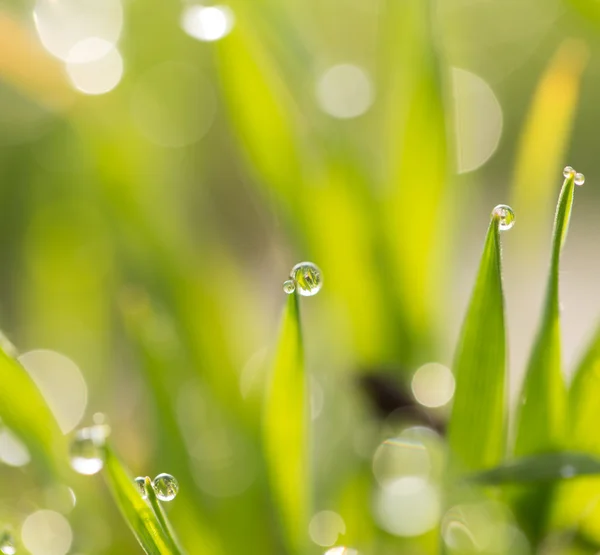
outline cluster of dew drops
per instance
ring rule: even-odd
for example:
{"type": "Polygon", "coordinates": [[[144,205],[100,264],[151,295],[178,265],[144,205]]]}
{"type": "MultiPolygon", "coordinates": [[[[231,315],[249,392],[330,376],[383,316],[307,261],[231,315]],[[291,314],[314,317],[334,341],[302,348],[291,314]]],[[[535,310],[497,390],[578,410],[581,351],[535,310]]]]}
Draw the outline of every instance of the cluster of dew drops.
{"type": "Polygon", "coordinates": [[[581,173],[577,172],[570,166],[566,166],[563,170],[563,176],[566,178],[574,177],[574,183],[578,186],[582,186],[585,182],[585,176],[581,173]]]}
{"type": "Polygon", "coordinates": [[[286,280],[283,285],[284,292],[289,295],[297,292],[302,296],[312,296],[317,294],[322,287],[323,281],[321,270],[312,262],[300,262],[293,267],[290,273],[290,279],[286,280]]]}
{"type": "MultiPolygon", "coordinates": [[[[90,427],[82,428],[76,432],[70,446],[70,463],[72,468],[80,474],[89,475],[95,474],[103,468],[105,459],[105,448],[106,440],[110,432],[110,427],[102,422],[90,427]]],[[[157,498],[163,501],[170,501],[175,498],[179,490],[179,486],[177,480],[169,474],[161,473],[153,481],[149,480],[157,498]]],[[[146,483],[146,478],[139,477],[134,480],[135,485],[143,498],[147,498],[146,483]]],[[[9,555],[15,552],[3,551],[0,542],[0,554],[9,555]]]]}
{"type": "Polygon", "coordinates": [[[161,473],[151,481],[146,477],[139,477],[135,478],[134,482],[143,500],[147,498],[147,481],[149,481],[156,495],[156,497],[162,501],[172,501],[176,496],[179,490],[179,486],[177,480],[171,474],[161,473]]]}

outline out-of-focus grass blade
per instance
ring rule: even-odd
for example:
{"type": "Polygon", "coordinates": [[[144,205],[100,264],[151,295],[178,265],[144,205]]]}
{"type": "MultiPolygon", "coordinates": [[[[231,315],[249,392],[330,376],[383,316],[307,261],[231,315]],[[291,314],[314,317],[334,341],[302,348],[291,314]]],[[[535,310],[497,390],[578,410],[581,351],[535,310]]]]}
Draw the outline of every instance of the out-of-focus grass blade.
{"type": "Polygon", "coordinates": [[[431,312],[430,277],[433,273],[434,251],[436,244],[440,210],[445,188],[448,166],[448,148],[444,104],[437,55],[433,47],[432,10],[430,0],[407,0],[402,2],[386,1],[384,25],[386,29],[382,55],[385,62],[381,90],[386,92],[381,114],[385,118],[384,151],[387,162],[386,178],[390,188],[382,205],[395,273],[394,280],[410,325],[418,337],[427,330],[431,312]]]}
{"type": "Polygon", "coordinates": [[[561,249],[566,239],[574,195],[574,173],[565,180],[559,196],[554,226],[550,270],[541,324],[528,365],[524,383],[519,401],[516,432],[515,455],[523,455],[554,450],[561,447],[564,437],[566,410],[566,389],[562,373],[559,307],[559,266],[561,249]]]}
{"type": "Polygon", "coordinates": [[[451,448],[461,466],[471,470],[489,467],[499,463],[504,453],[506,438],[505,392],[506,343],[504,315],[504,301],[501,276],[501,260],[499,236],[499,216],[493,215],[488,231],[477,279],[460,337],[454,361],[454,370],[456,377],[456,389],[449,427],[449,440],[451,448]]]}
{"type": "Polygon", "coordinates": [[[295,193],[302,167],[298,153],[300,132],[292,116],[295,111],[292,100],[273,62],[259,41],[255,40],[246,20],[237,20],[234,30],[216,46],[216,57],[223,95],[228,107],[230,118],[238,138],[259,178],[270,190],[276,193],[279,201],[290,207],[291,195],[295,197],[295,193]]]}
{"type": "Polygon", "coordinates": [[[587,63],[588,48],[582,41],[570,39],[562,43],[542,77],[536,89],[521,136],[518,150],[511,204],[521,215],[520,225],[523,239],[534,248],[538,244],[552,205],[553,188],[548,186],[560,169],[570,136],[579,95],[581,77],[587,63]]]}
{"type": "Polygon", "coordinates": [[[302,341],[299,314],[298,295],[294,294],[288,297],[273,365],[268,392],[266,393],[264,416],[264,437],[267,462],[272,486],[291,551],[295,553],[302,553],[307,532],[310,491],[307,426],[306,379],[304,371],[302,341]]]}
{"type": "Polygon", "coordinates": [[[182,555],[174,540],[169,533],[161,524],[152,507],[142,497],[134,484],[133,479],[125,469],[110,447],[106,447],[104,473],[111,492],[124,518],[143,549],[149,555],[182,555]]]}
{"type": "Polygon", "coordinates": [[[48,479],[62,475],[66,461],[66,441],[54,417],[41,393],[27,372],[15,359],[0,348],[0,417],[7,426],[18,435],[30,451],[34,463],[38,464],[48,479]]]}
{"type": "Polygon", "coordinates": [[[522,457],[484,472],[478,473],[470,476],[469,480],[483,484],[492,485],[498,485],[508,483],[519,483],[549,481],[569,479],[574,477],[595,474],[600,474],[600,458],[583,453],[571,452],[556,452],[522,457]]]}

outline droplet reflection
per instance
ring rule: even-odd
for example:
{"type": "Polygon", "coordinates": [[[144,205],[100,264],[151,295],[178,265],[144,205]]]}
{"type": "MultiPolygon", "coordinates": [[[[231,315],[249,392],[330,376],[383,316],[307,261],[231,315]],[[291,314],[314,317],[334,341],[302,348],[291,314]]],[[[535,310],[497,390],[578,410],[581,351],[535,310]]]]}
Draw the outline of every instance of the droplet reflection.
{"type": "Polygon", "coordinates": [[[179,487],[177,480],[171,475],[163,473],[155,477],[152,483],[155,492],[158,499],[162,501],[172,501],[178,493],[179,487]]]}
{"type": "Polygon", "coordinates": [[[503,231],[511,229],[515,223],[515,216],[514,212],[510,206],[504,205],[497,205],[493,210],[492,215],[499,217],[499,229],[503,231]]]}
{"type": "Polygon", "coordinates": [[[321,290],[323,282],[321,270],[316,265],[311,262],[301,262],[293,267],[291,271],[290,276],[295,282],[298,293],[303,296],[312,296],[317,294],[321,290]]]}

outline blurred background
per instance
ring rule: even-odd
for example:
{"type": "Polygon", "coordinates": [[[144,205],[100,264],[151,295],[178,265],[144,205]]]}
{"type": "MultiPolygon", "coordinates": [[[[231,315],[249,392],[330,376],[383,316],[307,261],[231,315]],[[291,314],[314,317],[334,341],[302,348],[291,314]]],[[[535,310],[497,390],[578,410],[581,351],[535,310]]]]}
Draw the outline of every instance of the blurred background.
{"type": "MultiPolygon", "coordinates": [[[[418,498],[383,486],[409,463],[422,468],[424,462],[388,453],[386,437],[408,442],[414,433],[435,452],[454,387],[449,365],[493,206],[510,204],[516,212],[516,227],[503,235],[512,394],[516,392],[538,318],[545,281],[554,206],[566,164],[587,175],[585,186],[576,191],[574,215],[562,269],[564,360],[567,373],[595,327],[600,309],[599,211],[597,130],[600,126],[600,7],[587,0],[343,0],[232,0],[225,5],[149,0],[6,0],[0,4],[0,326],[47,399],[65,434],[108,415],[114,444],[135,475],[175,474],[182,492],[168,512],[190,553],[286,553],[267,484],[260,446],[261,397],[285,299],[282,285],[294,263],[310,259],[323,270],[324,287],[316,298],[300,299],[312,414],[315,508],[308,531],[316,553],[343,544],[365,553],[430,553],[437,536],[432,530],[440,515],[434,491],[418,498]],[[406,429],[406,421],[429,425],[406,429]]],[[[72,486],[42,486],[30,468],[30,455],[10,429],[0,431],[0,516],[34,555],[135,553],[139,550],[98,479],[74,476],[72,486]]],[[[528,552],[520,535],[510,553],[528,552]]],[[[495,520],[509,518],[493,507],[495,520]]]]}

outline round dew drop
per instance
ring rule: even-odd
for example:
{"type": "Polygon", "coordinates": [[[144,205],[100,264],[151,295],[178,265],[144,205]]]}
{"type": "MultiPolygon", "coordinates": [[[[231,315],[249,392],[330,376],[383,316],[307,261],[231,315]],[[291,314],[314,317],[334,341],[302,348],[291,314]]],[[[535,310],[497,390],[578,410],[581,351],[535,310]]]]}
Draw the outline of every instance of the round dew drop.
{"type": "Polygon", "coordinates": [[[565,178],[569,178],[576,171],[570,166],[566,166],[563,170],[563,175],[565,178]]]}
{"type": "Polygon", "coordinates": [[[504,205],[498,205],[493,209],[492,216],[499,216],[499,229],[503,231],[511,229],[514,225],[515,221],[515,216],[514,212],[510,206],[504,205]]]}
{"type": "Polygon", "coordinates": [[[0,553],[3,555],[14,555],[16,552],[16,548],[14,540],[12,536],[8,531],[0,532],[0,553]]]}
{"type": "Polygon", "coordinates": [[[101,470],[104,464],[104,449],[106,438],[108,434],[108,427],[103,425],[98,425],[92,427],[84,428],[77,431],[74,438],[71,443],[69,452],[70,458],[70,463],[73,469],[80,474],[89,475],[95,474],[101,470]]]}
{"type": "Polygon", "coordinates": [[[179,486],[177,480],[173,476],[163,473],[155,477],[152,483],[157,498],[163,501],[170,501],[175,498],[179,490],[179,486]]]}
{"type": "Polygon", "coordinates": [[[285,293],[289,295],[294,293],[296,289],[296,285],[294,281],[290,279],[291,280],[286,280],[283,284],[283,289],[285,293]]]}
{"type": "Polygon", "coordinates": [[[585,176],[581,173],[576,173],[574,181],[576,186],[582,186],[585,182],[585,176]]]}
{"type": "Polygon", "coordinates": [[[147,494],[145,482],[145,478],[143,477],[137,477],[134,479],[134,483],[139,492],[141,497],[145,500],[147,498],[147,494]]]}
{"type": "Polygon", "coordinates": [[[291,271],[290,276],[295,282],[298,293],[303,296],[312,296],[317,294],[322,287],[323,280],[320,269],[314,264],[310,262],[301,262],[293,267],[291,271]]]}

